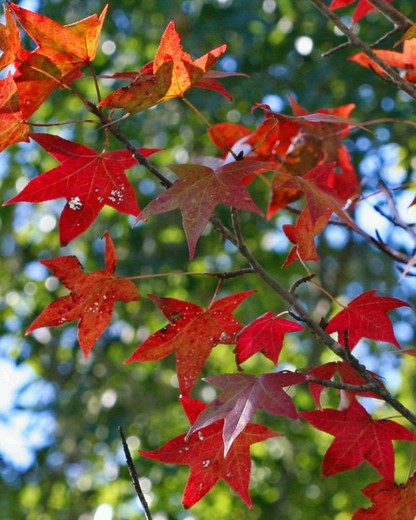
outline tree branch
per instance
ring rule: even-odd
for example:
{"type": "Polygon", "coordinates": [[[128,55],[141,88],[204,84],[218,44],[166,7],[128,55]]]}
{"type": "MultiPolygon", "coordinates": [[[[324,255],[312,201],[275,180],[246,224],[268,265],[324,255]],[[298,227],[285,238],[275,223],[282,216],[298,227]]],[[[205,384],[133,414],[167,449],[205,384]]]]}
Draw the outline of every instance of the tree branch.
{"type": "Polygon", "coordinates": [[[125,456],[130,475],[138,498],[143,508],[145,515],[146,520],[152,520],[152,518],[149,507],[146,500],[140,485],[139,478],[129,450],[125,436],[123,430],[121,426],[118,427],[119,434],[121,438],[123,449],[125,456]]]}
{"type": "Polygon", "coordinates": [[[337,15],[326,6],[323,0],[310,0],[326,17],[332,21],[349,40],[350,42],[364,53],[383,69],[389,79],[396,87],[405,92],[414,99],[416,99],[416,88],[404,79],[391,67],[384,62],[373,50],[370,46],[357,37],[353,31],[347,27],[337,15]]]}
{"type": "Polygon", "coordinates": [[[374,7],[393,23],[397,27],[404,32],[410,28],[413,24],[412,20],[411,20],[404,15],[392,5],[388,3],[384,0],[368,0],[374,7]]]}
{"type": "Polygon", "coordinates": [[[360,392],[373,391],[376,386],[376,383],[370,383],[363,385],[357,385],[349,384],[337,381],[327,380],[314,377],[307,377],[307,383],[315,383],[326,387],[355,392],[360,392]]]}

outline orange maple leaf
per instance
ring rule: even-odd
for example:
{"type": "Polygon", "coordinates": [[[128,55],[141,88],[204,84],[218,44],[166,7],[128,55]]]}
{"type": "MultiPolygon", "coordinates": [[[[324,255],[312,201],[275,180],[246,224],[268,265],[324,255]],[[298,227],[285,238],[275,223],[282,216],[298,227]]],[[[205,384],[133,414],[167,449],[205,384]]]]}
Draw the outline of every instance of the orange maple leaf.
{"type": "Polygon", "coordinates": [[[29,141],[28,135],[30,131],[30,127],[25,121],[17,99],[17,87],[10,72],[7,77],[0,80],[0,152],[9,146],[9,145],[23,141],[29,141]]]}
{"type": "Polygon", "coordinates": [[[97,51],[100,34],[108,6],[105,6],[102,12],[99,16],[95,14],[69,25],[61,25],[49,18],[43,15],[23,8],[13,3],[8,3],[19,22],[27,33],[38,45],[38,53],[51,58],[54,63],[58,64],[63,61],[77,62],[87,63],[93,60],[97,51]]]}
{"type": "Polygon", "coordinates": [[[155,105],[177,97],[182,97],[187,90],[194,86],[214,90],[229,98],[231,97],[216,78],[232,75],[234,73],[210,72],[220,56],[226,51],[226,45],[222,45],[214,49],[195,60],[186,52],[182,49],[180,37],[175,28],[174,22],[170,22],[163,34],[154,60],[146,65],[138,72],[119,73],[114,75],[115,78],[132,78],[133,82],[129,86],[118,89],[102,100],[99,105],[114,108],[122,108],[131,113],[136,113],[155,105]]]}
{"type": "MultiPolygon", "coordinates": [[[[408,71],[406,74],[406,80],[416,82],[415,76],[416,68],[416,38],[404,40],[402,52],[387,50],[373,50],[374,54],[376,55],[388,65],[392,67],[408,71]]],[[[386,73],[382,67],[364,53],[359,53],[350,57],[349,60],[353,61],[365,67],[373,70],[378,74],[382,76],[386,76],[386,73]]]]}
{"type": "Polygon", "coordinates": [[[18,55],[21,50],[20,35],[17,25],[9,8],[5,5],[3,5],[6,25],[0,24],[0,49],[3,53],[0,58],[0,69],[3,69],[15,61],[18,55]]]}

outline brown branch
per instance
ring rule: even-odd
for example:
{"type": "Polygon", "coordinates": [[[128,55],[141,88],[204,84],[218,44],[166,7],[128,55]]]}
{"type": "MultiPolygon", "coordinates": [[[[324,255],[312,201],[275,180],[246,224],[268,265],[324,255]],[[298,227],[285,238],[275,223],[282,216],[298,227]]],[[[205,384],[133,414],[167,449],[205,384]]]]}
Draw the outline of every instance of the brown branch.
{"type": "Polygon", "coordinates": [[[355,392],[360,392],[373,391],[376,386],[376,383],[369,383],[362,385],[357,385],[349,384],[337,381],[327,380],[322,379],[314,377],[307,377],[307,383],[315,383],[326,387],[355,392]]]}
{"type": "Polygon", "coordinates": [[[387,18],[397,27],[404,32],[410,28],[413,24],[412,20],[411,20],[404,15],[392,5],[388,3],[384,0],[368,0],[375,8],[387,18]]]}
{"type": "MultiPolygon", "coordinates": [[[[327,58],[336,53],[352,45],[351,41],[346,41],[327,51],[321,54],[321,57],[327,58]]],[[[382,42],[395,34],[401,30],[397,27],[395,27],[389,31],[369,45],[370,47],[374,48],[382,42]]]]}
{"type": "Polygon", "coordinates": [[[351,29],[347,27],[337,15],[326,6],[323,0],[310,0],[325,16],[333,22],[344,35],[348,38],[351,43],[359,49],[381,67],[387,75],[388,79],[398,88],[406,93],[413,98],[416,99],[416,88],[404,79],[391,67],[382,60],[373,50],[370,46],[357,37],[351,29]]]}

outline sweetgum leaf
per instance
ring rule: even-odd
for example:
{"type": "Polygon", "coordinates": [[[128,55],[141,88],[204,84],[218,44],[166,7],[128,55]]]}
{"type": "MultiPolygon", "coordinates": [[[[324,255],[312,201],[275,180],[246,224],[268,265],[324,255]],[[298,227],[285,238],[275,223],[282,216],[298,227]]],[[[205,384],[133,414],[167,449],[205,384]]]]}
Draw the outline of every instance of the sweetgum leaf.
{"type": "Polygon", "coordinates": [[[222,393],[216,400],[203,410],[189,431],[188,436],[201,429],[219,420],[224,419],[223,437],[224,443],[224,455],[225,457],[239,434],[244,430],[257,409],[261,409],[271,414],[282,415],[295,419],[299,417],[292,399],[283,391],[283,387],[290,386],[304,382],[306,378],[303,374],[285,371],[258,376],[243,374],[228,374],[204,378],[205,381],[221,389],[222,393]]]}
{"type": "MultiPolygon", "coordinates": [[[[120,212],[137,217],[140,211],[135,192],[123,171],[135,165],[137,161],[128,150],[122,150],[100,153],[90,148],[54,135],[33,133],[29,136],[40,145],[62,164],[32,179],[22,191],[3,205],[20,202],[40,202],[60,198],[64,198],[68,201],[61,214],[59,228],[61,244],[65,245],[85,231],[93,222],[102,208],[106,205],[110,206],[120,212]]],[[[148,156],[159,150],[153,149],[138,149],[142,155],[148,156]]]]}
{"type": "MultiPolygon", "coordinates": [[[[177,97],[182,97],[188,89],[195,86],[217,91],[217,92],[230,98],[228,93],[215,78],[233,75],[233,73],[210,73],[210,69],[214,66],[218,59],[226,51],[226,45],[219,46],[195,60],[186,52],[182,49],[180,37],[176,30],[174,22],[170,22],[163,34],[154,60],[143,67],[136,73],[132,82],[129,86],[118,89],[110,94],[99,103],[100,106],[107,106],[111,108],[121,108],[132,114],[177,97]]],[[[122,77],[122,74],[118,74],[114,77],[122,77]]],[[[127,74],[131,77],[131,73],[127,74]]]]}
{"type": "Polygon", "coordinates": [[[139,297],[137,289],[131,280],[114,275],[116,264],[116,251],[110,235],[106,232],[104,235],[106,240],[105,261],[105,269],[86,274],[76,256],[63,256],[48,260],[42,260],[40,263],[48,268],[71,291],[69,295],[58,298],[47,307],[30,326],[26,333],[26,335],[41,327],[59,326],[70,321],[79,320],[78,333],[78,341],[86,359],[95,343],[110,323],[116,301],[137,301],[139,297]]]}
{"type": "Polygon", "coordinates": [[[55,61],[61,60],[68,61],[79,61],[85,63],[92,61],[95,57],[97,50],[102,27],[108,6],[105,6],[102,12],[99,16],[95,14],[84,19],[68,25],[63,26],[51,19],[43,15],[23,8],[13,3],[9,2],[9,6],[22,26],[32,39],[38,44],[40,53],[46,56],[53,57],[55,61]]]}
{"type": "Polygon", "coordinates": [[[371,500],[374,504],[369,508],[362,508],[354,513],[352,520],[414,520],[416,516],[416,475],[414,474],[406,483],[399,485],[382,480],[368,485],[362,490],[363,494],[371,500]]]}
{"type": "Polygon", "coordinates": [[[20,33],[10,9],[9,9],[5,3],[3,7],[4,9],[5,25],[0,24],[0,49],[2,52],[0,59],[0,70],[13,63],[17,58],[21,50],[20,33]]]}
{"type": "Polygon", "coordinates": [[[338,341],[341,345],[346,346],[345,336],[348,335],[348,345],[351,350],[355,347],[361,338],[365,338],[392,343],[398,348],[401,348],[395,336],[392,324],[387,312],[399,307],[412,307],[407,303],[399,299],[388,297],[376,296],[376,290],[371,290],[362,294],[349,303],[347,307],[334,316],[329,322],[325,330],[330,334],[336,332],[338,333],[338,341]]]}
{"type": "Polygon", "coordinates": [[[189,246],[190,258],[194,256],[196,245],[214,210],[218,204],[223,203],[236,208],[261,214],[261,210],[256,206],[242,180],[251,174],[268,169],[267,164],[257,161],[242,160],[229,163],[215,171],[207,166],[186,164],[169,166],[179,178],[172,187],[166,190],[148,205],[140,214],[140,218],[145,218],[149,216],[164,213],[179,208],[182,214],[183,225],[189,246]]]}
{"type": "Polygon", "coordinates": [[[394,482],[394,454],[392,440],[414,440],[414,434],[403,426],[393,421],[385,419],[373,419],[363,406],[353,399],[349,407],[342,410],[327,409],[298,413],[316,428],[335,436],[335,439],[326,453],[322,465],[322,472],[324,476],[330,476],[354,468],[364,461],[372,465],[384,478],[389,484],[394,482]]]}
{"type": "MultiPolygon", "coordinates": [[[[171,464],[190,465],[190,473],[183,496],[182,501],[185,508],[190,508],[204,497],[220,479],[224,480],[245,502],[251,509],[252,503],[249,493],[249,484],[251,468],[250,445],[281,435],[266,427],[250,423],[246,427],[237,438],[226,456],[224,457],[222,435],[222,420],[198,431],[187,438],[186,434],[179,435],[157,450],[151,451],[140,451],[141,455],[148,458],[171,464]]],[[[186,396],[181,398],[182,405],[192,424],[205,407],[203,403],[186,396]]]]}
{"type": "Polygon", "coordinates": [[[0,152],[12,144],[24,141],[29,141],[30,127],[26,122],[19,105],[17,97],[17,87],[10,72],[6,78],[0,79],[0,152]]]}
{"type": "Polygon", "coordinates": [[[181,394],[187,395],[191,392],[197,378],[204,366],[212,349],[219,344],[234,344],[237,334],[243,326],[234,317],[232,313],[239,305],[255,291],[245,291],[215,301],[205,310],[196,304],[170,298],[162,298],[152,295],[148,295],[155,304],[164,314],[168,318],[170,323],[144,341],[125,362],[152,361],[162,359],[175,352],[177,372],[181,394]]]}
{"type": "Polygon", "coordinates": [[[237,342],[235,350],[237,363],[239,365],[258,352],[262,352],[264,356],[271,360],[276,365],[283,345],[283,338],[286,333],[295,332],[304,330],[304,327],[295,322],[276,316],[271,312],[267,312],[243,328],[238,335],[237,342]]]}

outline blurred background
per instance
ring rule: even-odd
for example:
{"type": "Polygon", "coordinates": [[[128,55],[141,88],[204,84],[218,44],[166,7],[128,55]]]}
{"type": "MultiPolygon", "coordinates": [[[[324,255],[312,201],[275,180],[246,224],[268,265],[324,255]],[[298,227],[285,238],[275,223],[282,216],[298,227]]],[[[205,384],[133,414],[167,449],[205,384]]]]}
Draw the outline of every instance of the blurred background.
{"type": "MultiPolygon", "coordinates": [[[[139,457],[137,449],[153,450],[187,429],[187,421],[179,404],[173,357],[158,363],[123,364],[141,342],[166,322],[145,295],[149,293],[209,304],[217,283],[211,278],[184,276],[142,279],[138,284],[142,301],[117,305],[114,320],[85,362],[76,341],[76,322],[64,327],[38,330],[26,338],[25,330],[46,305],[66,292],[61,283],[37,260],[75,253],[88,271],[104,268],[102,232],[110,230],[118,251],[118,275],[131,276],[173,271],[219,271],[246,266],[229,244],[223,244],[209,226],[198,244],[196,256],[190,263],[178,210],[131,227],[134,221],[106,207],[88,231],[64,248],[59,247],[57,223],[64,201],[36,204],[20,204],[1,208],[0,262],[0,517],[5,520],[133,520],[144,518],[128,475],[117,427],[123,427],[155,520],[290,519],[348,520],[355,509],[369,504],[359,491],[364,485],[379,479],[376,471],[366,464],[351,472],[325,479],[320,476],[320,463],[331,438],[303,423],[257,413],[254,419],[286,435],[254,446],[251,490],[254,506],[252,511],[222,482],[191,511],[184,511],[180,503],[189,468],[164,465],[139,457]]],[[[393,188],[413,180],[416,167],[416,136],[413,127],[400,123],[402,119],[414,120],[414,100],[346,58],[356,51],[348,48],[324,59],[320,55],[345,40],[307,0],[184,0],[118,0],[110,5],[95,66],[100,74],[137,69],[152,59],[166,24],[174,19],[185,49],[196,57],[225,42],[229,50],[217,65],[220,70],[245,72],[250,78],[234,77],[222,81],[234,96],[231,103],[212,92],[192,90],[186,95],[212,123],[227,121],[253,127],[261,121],[261,111],[250,112],[253,103],[268,103],[273,110],[289,114],[289,95],[310,111],[356,103],[352,117],[361,122],[381,118],[398,120],[371,126],[372,133],[355,129],[346,140],[366,196],[375,192],[380,179],[393,188]]],[[[320,262],[309,265],[324,289],[347,302],[369,288],[414,303],[415,278],[402,279],[393,261],[344,228],[331,225],[319,239],[320,262]]],[[[178,99],[123,121],[122,129],[137,146],[165,148],[153,160],[169,176],[166,164],[190,162],[194,156],[219,155],[208,136],[205,122],[178,99]]],[[[249,214],[242,219],[248,246],[285,287],[306,274],[299,262],[281,270],[289,246],[280,226],[294,221],[293,213],[281,211],[269,222],[249,214]]],[[[390,389],[409,406],[414,408],[415,360],[392,353],[394,346],[363,340],[355,352],[366,364],[386,378],[390,389]]],[[[14,145],[1,154],[0,171],[2,202],[10,198],[35,176],[55,166],[55,161],[34,143],[14,145]]],[[[386,243],[411,256],[414,245],[407,234],[372,209],[375,204],[386,204],[382,194],[361,202],[355,210],[359,224],[373,236],[376,229],[386,243]]],[[[223,294],[255,288],[259,291],[235,313],[244,324],[267,311],[282,312],[287,306],[252,276],[226,281],[223,294]]],[[[102,10],[103,3],[92,0],[27,0],[17,4],[46,15],[65,25],[102,10]]],[[[287,338],[280,368],[303,368],[334,359],[309,333],[287,338]]],[[[88,116],[79,101],[62,91],[55,92],[30,120],[41,123],[81,119],[88,116]]],[[[105,134],[92,125],[70,125],[53,130],[63,136],[99,150],[105,134]]],[[[128,172],[143,207],[160,192],[158,185],[144,169],[137,166],[128,172]]],[[[214,350],[202,376],[236,371],[232,348],[221,345],[214,350]]],[[[318,319],[331,311],[330,299],[313,287],[304,285],[298,294],[318,319]]],[[[372,42],[392,28],[382,16],[372,13],[355,28],[366,41],[372,42]]],[[[393,313],[397,337],[405,348],[413,345],[415,325],[407,309],[393,313]]],[[[400,442],[397,457],[397,481],[403,482],[414,468],[409,466],[412,447],[400,442]]],[[[399,190],[394,193],[404,219],[413,219],[409,207],[416,194],[399,190]]],[[[272,365],[259,354],[246,365],[250,374],[273,370],[272,365]]],[[[300,410],[314,407],[306,388],[298,387],[295,399],[300,410]]],[[[85,95],[96,101],[93,82],[86,77],[73,84],[85,95]]],[[[261,184],[250,189],[257,203],[264,209],[268,200],[261,184]]],[[[193,395],[205,401],[214,398],[208,386],[200,382],[193,395]]],[[[396,6],[415,20],[416,7],[412,2],[397,0],[396,6]]],[[[350,24],[352,11],[346,8],[340,12],[350,24]]],[[[326,403],[336,403],[336,395],[327,392],[326,403]]],[[[398,39],[397,35],[384,43],[387,49],[398,39]]],[[[110,82],[102,82],[103,94],[109,92],[110,82]]],[[[380,414],[393,415],[391,410],[380,409],[380,414]]],[[[228,219],[225,207],[218,211],[228,219]]],[[[381,406],[370,402],[371,410],[381,406]]]]}

